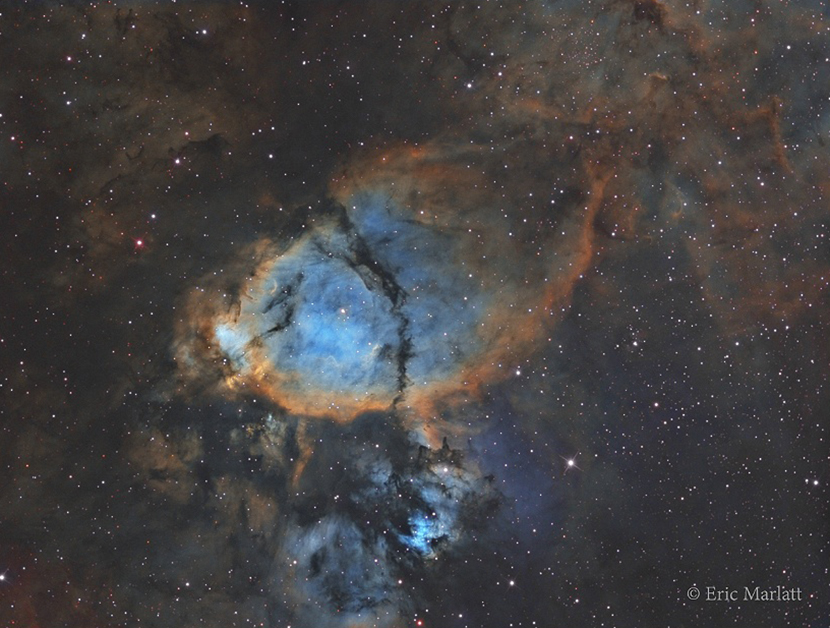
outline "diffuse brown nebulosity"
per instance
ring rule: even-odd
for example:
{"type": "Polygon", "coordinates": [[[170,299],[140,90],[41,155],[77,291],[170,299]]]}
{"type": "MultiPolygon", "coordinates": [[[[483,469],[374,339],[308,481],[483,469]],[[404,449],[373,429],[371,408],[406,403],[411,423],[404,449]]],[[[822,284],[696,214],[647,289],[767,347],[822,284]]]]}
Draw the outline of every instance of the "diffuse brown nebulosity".
{"type": "Polygon", "coordinates": [[[658,0],[634,0],[633,5],[633,16],[635,20],[645,20],[658,27],[662,27],[666,18],[668,12],[663,3],[658,0]]]}

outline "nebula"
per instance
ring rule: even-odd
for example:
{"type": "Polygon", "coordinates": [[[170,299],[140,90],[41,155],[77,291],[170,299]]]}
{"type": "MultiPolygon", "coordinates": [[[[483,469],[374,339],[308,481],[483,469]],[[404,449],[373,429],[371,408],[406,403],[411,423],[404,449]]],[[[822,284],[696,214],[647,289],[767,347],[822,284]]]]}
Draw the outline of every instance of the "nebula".
{"type": "Polygon", "coordinates": [[[461,451],[452,449],[445,443],[440,449],[432,450],[424,446],[410,446],[405,461],[391,459],[373,448],[356,451],[348,468],[349,482],[340,484],[328,498],[329,506],[324,516],[308,516],[308,502],[298,506],[287,528],[276,564],[281,566],[276,576],[299,600],[298,620],[309,623],[330,621],[337,613],[340,621],[380,621],[379,625],[397,626],[408,617],[417,616],[419,609],[410,592],[415,581],[433,576],[443,557],[464,553],[470,534],[485,527],[489,519],[499,512],[502,497],[493,485],[461,451]]]}
{"type": "Polygon", "coordinates": [[[463,262],[457,258],[461,243],[375,195],[357,198],[349,209],[335,205],[283,252],[276,243],[263,248],[268,259],[255,269],[230,311],[212,324],[219,351],[229,361],[233,380],[254,378],[288,409],[302,413],[351,418],[361,411],[389,408],[409,396],[417,398],[436,383],[458,378],[466,362],[481,353],[483,345],[477,331],[488,305],[478,283],[463,273],[463,262]]]}
{"type": "Polygon", "coordinates": [[[535,0],[524,3],[119,1],[104,3],[4,3],[0,21],[0,206],[3,210],[0,342],[0,626],[196,626],[280,628],[547,628],[557,626],[825,626],[830,615],[822,588],[827,572],[830,321],[830,14],[822,1],[535,0]],[[686,594],[705,587],[804,590],[798,604],[709,605],[686,594]]]}

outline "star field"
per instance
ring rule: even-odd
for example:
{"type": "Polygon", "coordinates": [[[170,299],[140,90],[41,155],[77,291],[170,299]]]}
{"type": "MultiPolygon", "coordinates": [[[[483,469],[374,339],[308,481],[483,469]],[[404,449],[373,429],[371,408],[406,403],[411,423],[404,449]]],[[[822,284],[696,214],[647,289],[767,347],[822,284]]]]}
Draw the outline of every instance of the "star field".
{"type": "Polygon", "coordinates": [[[541,0],[537,2],[14,2],[0,8],[0,238],[4,255],[0,320],[0,626],[461,627],[826,626],[830,618],[830,392],[829,295],[830,277],[830,10],[825,1],[541,0]]]}

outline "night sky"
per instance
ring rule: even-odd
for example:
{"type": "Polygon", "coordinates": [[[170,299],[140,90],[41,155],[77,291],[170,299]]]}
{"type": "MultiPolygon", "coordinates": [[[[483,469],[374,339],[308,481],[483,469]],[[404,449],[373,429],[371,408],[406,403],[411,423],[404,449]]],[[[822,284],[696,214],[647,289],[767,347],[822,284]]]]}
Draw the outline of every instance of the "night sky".
{"type": "Polygon", "coordinates": [[[825,0],[571,0],[482,2],[4,2],[0,10],[0,531],[0,627],[259,627],[278,628],[830,627],[830,8],[825,0]]]}

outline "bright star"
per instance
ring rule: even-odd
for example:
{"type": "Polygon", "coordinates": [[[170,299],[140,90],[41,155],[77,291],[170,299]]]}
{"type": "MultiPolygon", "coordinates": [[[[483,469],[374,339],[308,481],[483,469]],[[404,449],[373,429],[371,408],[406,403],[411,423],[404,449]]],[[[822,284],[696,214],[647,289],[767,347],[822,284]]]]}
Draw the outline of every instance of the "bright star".
{"type": "Polygon", "coordinates": [[[575,456],[568,458],[561,456],[560,457],[564,460],[566,465],[564,473],[571,469],[576,469],[581,471],[581,469],[576,463],[576,458],[581,454],[577,453],[575,456]]]}

